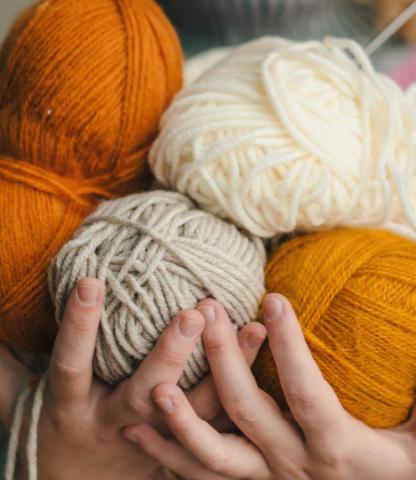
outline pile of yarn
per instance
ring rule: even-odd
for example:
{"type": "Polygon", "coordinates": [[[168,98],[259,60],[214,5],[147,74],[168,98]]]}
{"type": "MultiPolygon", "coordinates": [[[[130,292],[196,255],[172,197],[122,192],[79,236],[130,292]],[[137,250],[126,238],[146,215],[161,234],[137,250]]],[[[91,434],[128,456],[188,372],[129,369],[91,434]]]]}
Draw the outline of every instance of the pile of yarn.
{"type": "Polygon", "coordinates": [[[150,153],[150,165],[157,179],[164,185],[190,195],[201,207],[230,220],[254,234],[268,238],[278,233],[332,227],[382,225],[395,231],[415,236],[416,226],[416,153],[415,144],[416,126],[408,99],[393,81],[375,72],[369,60],[359,45],[350,40],[328,39],[322,42],[296,43],[277,38],[264,38],[241,46],[182,91],[164,115],[161,126],[161,132],[150,153]]]}
{"type": "MultiPolygon", "coordinates": [[[[71,241],[66,244],[55,259],[50,270],[50,291],[56,307],[56,320],[62,320],[67,300],[76,282],[86,276],[102,279],[106,287],[105,302],[97,340],[95,359],[95,372],[107,382],[115,385],[133,373],[139,363],[151,350],[162,332],[178,311],[195,307],[198,301],[211,295],[223,304],[237,328],[255,319],[264,290],[264,275],[265,253],[263,243],[257,238],[239,231],[235,226],[197,208],[190,199],[178,193],[163,191],[151,191],[104,203],[87,219],[71,241]]],[[[201,342],[196,347],[181,377],[180,384],[184,389],[195,385],[209,369],[201,342]]]]}
{"type": "MultiPolygon", "coordinates": [[[[296,312],[311,351],[325,377],[335,390],[343,406],[357,418],[373,427],[393,427],[405,421],[415,401],[416,371],[416,245],[414,241],[382,230],[336,229],[330,231],[306,235],[290,240],[277,249],[270,259],[266,268],[266,288],[268,292],[280,292],[290,300],[296,312]]],[[[254,371],[260,386],[268,392],[284,406],[283,396],[270,349],[266,344],[255,362],[254,371]]]]}
{"type": "MultiPolygon", "coordinates": [[[[259,236],[269,237],[282,232],[299,233],[322,229],[326,232],[293,239],[278,247],[266,267],[266,290],[281,292],[293,302],[311,349],[327,380],[332,384],[346,409],[371,426],[392,426],[403,422],[414,402],[416,334],[414,327],[416,286],[415,253],[416,221],[416,129],[411,100],[393,81],[375,72],[364,52],[357,44],[349,40],[329,39],[322,42],[296,43],[277,38],[263,38],[235,49],[182,90],[163,117],[161,132],[150,153],[150,165],[156,177],[162,184],[189,195],[202,207],[259,236]],[[330,230],[337,226],[378,226],[384,230],[330,230]]],[[[269,350],[265,347],[257,362],[255,371],[260,384],[284,404],[274,363],[269,350]]]]}
{"type": "Polygon", "coordinates": [[[2,215],[0,241],[0,339],[26,350],[47,351],[51,346],[56,330],[47,284],[47,271],[50,261],[101,199],[137,191],[145,184],[148,170],[145,161],[148,150],[157,133],[160,116],[182,84],[182,53],[175,31],[154,0],[52,0],[38,3],[22,14],[12,29],[0,52],[0,210],[2,215]]]}
{"type": "MultiPolygon", "coordinates": [[[[409,100],[394,82],[375,72],[361,48],[350,40],[328,39],[322,42],[296,43],[277,38],[264,38],[237,48],[180,92],[163,117],[161,132],[149,155],[150,167],[161,184],[179,193],[155,190],[105,202],[92,213],[53,261],[49,281],[59,323],[69,294],[77,279],[87,275],[102,279],[106,286],[106,302],[97,342],[94,369],[105,380],[114,384],[132,373],[176,312],[209,295],[223,302],[237,328],[255,318],[263,292],[264,246],[258,237],[343,226],[379,226],[386,230],[336,230],[299,237],[279,247],[266,268],[267,291],[280,291],[292,301],[318,363],[348,410],[371,425],[388,426],[402,422],[414,400],[416,333],[413,322],[416,290],[415,243],[385,229],[416,238],[416,127],[409,100]]],[[[66,14],[57,8],[67,0],[57,0],[32,11],[33,19],[21,19],[0,57],[0,147],[5,151],[8,179],[10,224],[21,218],[48,216],[46,226],[24,223],[25,238],[33,248],[16,263],[15,230],[0,247],[0,251],[11,251],[6,262],[11,273],[23,265],[20,284],[37,278],[64,241],[70,237],[100,197],[129,193],[143,172],[145,155],[157,129],[157,119],[178,87],[181,69],[180,54],[173,32],[150,0],[119,0],[117,13],[120,29],[105,37],[108,19],[100,21],[90,4],[113,5],[109,0],[79,1],[79,11],[97,27],[103,52],[95,57],[81,41],[73,56],[60,56],[60,35],[53,36],[54,27],[66,32],[66,14]],[[68,67],[81,60],[87,62],[86,73],[68,74],[68,67]],[[142,42],[152,44],[145,61],[140,56],[142,42]],[[51,37],[54,42],[44,57],[38,53],[51,37]],[[54,12],[54,25],[46,21],[49,10],[54,12]],[[25,71],[32,71],[36,82],[26,79],[25,71]],[[53,69],[43,60],[58,59],[53,69]],[[150,8],[144,17],[136,13],[142,8],[150,8]],[[33,52],[33,66],[26,57],[27,51],[33,52]],[[78,94],[62,97],[60,89],[78,94]],[[80,78],[87,78],[79,96],[80,78]],[[153,41],[140,37],[146,31],[153,41]],[[92,97],[99,105],[90,106],[92,97]]],[[[279,398],[278,378],[269,352],[265,349],[257,362],[257,376],[262,386],[279,398]]],[[[208,368],[201,344],[197,345],[180,381],[185,388],[195,384],[208,368]]],[[[35,440],[45,379],[36,392],[30,433],[35,440]]],[[[23,305],[41,314],[45,308],[36,292],[23,305]]],[[[0,289],[0,315],[7,303],[17,316],[22,300],[6,303],[0,289]]],[[[26,331],[38,335],[39,330],[25,326],[26,331]]]]}

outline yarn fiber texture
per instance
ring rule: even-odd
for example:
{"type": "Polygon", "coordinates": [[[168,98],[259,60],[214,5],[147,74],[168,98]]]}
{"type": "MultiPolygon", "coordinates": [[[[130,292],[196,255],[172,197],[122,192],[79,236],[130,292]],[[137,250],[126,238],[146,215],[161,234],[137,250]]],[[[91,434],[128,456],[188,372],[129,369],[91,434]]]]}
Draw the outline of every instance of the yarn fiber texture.
{"type": "MultiPolygon", "coordinates": [[[[345,409],[358,419],[373,427],[393,427],[405,421],[415,401],[416,371],[416,243],[386,231],[360,229],[354,230],[340,229],[334,231],[311,234],[291,240],[277,249],[266,266],[266,291],[271,292],[280,292],[290,300],[297,314],[305,336],[313,355],[326,379],[333,387],[345,409]]],[[[254,370],[259,385],[284,405],[277,374],[269,347],[265,346],[261,351],[255,363],[254,370]]]]}
{"type": "Polygon", "coordinates": [[[208,50],[188,58],[185,63],[184,74],[184,85],[190,85],[199,79],[207,71],[229,55],[232,50],[230,47],[220,47],[208,50]]]}
{"type": "MultiPolygon", "coordinates": [[[[50,291],[55,304],[56,320],[61,321],[69,294],[78,280],[86,276],[101,279],[106,287],[105,304],[97,339],[95,361],[95,372],[108,383],[115,384],[133,373],[139,362],[148,354],[167,325],[179,310],[195,307],[198,301],[208,296],[213,297],[223,304],[235,325],[239,327],[256,318],[258,306],[264,292],[264,275],[265,253],[261,240],[245,233],[209,213],[197,209],[191,200],[181,194],[161,190],[138,194],[103,203],[84,223],[72,240],[63,247],[52,263],[49,276],[50,291]]],[[[200,342],[195,349],[183,373],[180,384],[184,389],[193,386],[209,368],[200,342]]]]}
{"type": "Polygon", "coordinates": [[[151,0],[50,0],[37,4],[22,14],[12,29],[0,52],[0,291],[0,339],[24,350],[47,351],[51,345],[56,329],[47,284],[47,270],[52,259],[100,200],[136,191],[142,188],[149,173],[144,159],[157,132],[160,116],[181,85],[183,64],[181,50],[174,30],[158,6],[151,0]]]}
{"type": "Polygon", "coordinates": [[[408,99],[393,81],[375,72],[368,58],[358,44],[350,40],[330,39],[320,42],[297,43],[271,37],[254,41],[233,50],[227,58],[218,63],[180,93],[164,115],[161,124],[161,132],[150,153],[150,163],[155,176],[164,185],[190,195],[201,207],[230,220],[259,236],[270,237],[278,233],[341,226],[383,226],[414,238],[416,230],[416,188],[415,123],[408,99]]]}

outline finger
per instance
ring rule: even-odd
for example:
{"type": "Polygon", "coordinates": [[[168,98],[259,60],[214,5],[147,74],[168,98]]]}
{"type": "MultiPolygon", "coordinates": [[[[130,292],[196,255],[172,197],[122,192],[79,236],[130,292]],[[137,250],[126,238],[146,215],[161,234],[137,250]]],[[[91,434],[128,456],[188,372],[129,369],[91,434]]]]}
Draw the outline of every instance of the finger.
{"type": "Polygon", "coordinates": [[[151,396],[151,392],[158,384],[167,382],[176,384],[180,378],[187,362],[199,339],[205,324],[203,316],[197,310],[185,310],[178,313],[171,323],[160,336],[154,348],[141,364],[132,377],[121,384],[108,399],[106,410],[114,412],[113,423],[123,426],[148,420],[153,417],[154,405],[151,396]]]}
{"type": "Polygon", "coordinates": [[[227,480],[226,477],[212,473],[208,471],[182,447],[174,441],[163,438],[157,431],[147,424],[141,424],[133,427],[127,427],[125,430],[126,437],[133,442],[138,444],[143,451],[153,458],[164,467],[178,475],[182,478],[192,480],[227,480]]]}
{"type": "Polygon", "coordinates": [[[263,457],[251,443],[235,435],[222,435],[212,428],[209,424],[198,417],[187,400],[181,389],[171,384],[163,384],[155,388],[153,392],[153,399],[163,413],[166,422],[172,433],[181,444],[188,451],[203,465],[209,470],[233,478],[256,478],[257,475],[265,477],[268,471],[267,465],[263,457]]]}
{"type": "Polygon", "coordinates": [[[80,280],[69,297],[64,316],[56,338],[50,362],[49,377],[49,391],[55,401],[66,401],[85,398],[89,396],[93,375],[92,363],[95,347],[97,332],[102,312],[104,289],[103,283],[93,277],[80,280]]]}
{"type": "Polygon", "coordinates": [[[227,314],[222,306],[216,301],[209,299],[199,303],[198,310],[205,316],[206,326],[203,335],[204,344],[217,390],[223,406],[230,418],[245,435],[268,456],[277,451],[281,454],[289,451],[299,455],[304,452],[303,444],[298,434],[283,416],[277,404],[268,396],[258,388],[251,371],[238,344],[236,335],[227,314]]]}
{"type": "Polygon", "coordinates": [[[241,330],[238,336],[238,341],[239,345],[247,364],[251,367],[267,335],[267,331],[264,326],[260,323],[256,322],[252,322],[244,326],[241,330]]]}
{"type": "MultiPolygon", "coordinates": [[[[198,416],[204,420],[212,420],[221,412],[222,406],[216,390],[211,374],[205,378],[194,388],[190,391],[186,393],[187,398],[198,416]]],[[[239,333],[238,338],[238,342],[248,365],[252,365],[266,336],[266,329],[261,323],[253,322],[243,327],[239,333]]]]}
{"type": "Polygon", "coordinates": [[[305,339],[295,313],[288,300],[277,294],[269,294],[263,302],[266,327],[268,331],[269,343],[277,368],[280,380],[285,397],[291,412],[296,421],[302,429],[306,436],[318,437],[329,432],[337,432],[342,426],[346,415],[334,391],[326,381],[313,358],[305,339]]]}

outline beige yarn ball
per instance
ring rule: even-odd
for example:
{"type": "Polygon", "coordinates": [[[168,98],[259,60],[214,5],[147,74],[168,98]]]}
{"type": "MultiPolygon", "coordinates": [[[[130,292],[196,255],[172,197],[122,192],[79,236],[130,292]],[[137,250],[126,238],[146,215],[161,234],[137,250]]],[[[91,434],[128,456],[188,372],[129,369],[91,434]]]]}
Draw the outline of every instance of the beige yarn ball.
{"type": "Polygon", "coordinates": [[[232,51],[232,47],[219,47],[204,51],[187,59],[184,66],[184,84],[189,85],[195,82],[218,63],[228,56],[232,51]]]}
{"type": "MultiPolygon", "coordinates": [[[[56,320],[61,321],[69,294],[78,280],[84,277],[95,277],[105,282],[105,304],[98,333],[95,358],[95,372],[104,380],[114,385],[133,373],[139,363],[151,350],[161,333],[179,310],[195,307],[198,301],[208,296],[214,297],[223,304],[238,329],[255,318],[264,290],[264,277],[265,251],[261,240],[245,233],[209,213],[197,209],[191,200],[181,194],[165,191],[151,191],[103,203],[84,223],[70,242],[63,247],[51,265],[49,276],[49,286],[56,310],[56,320]]],[[[181,387],[190,388],[203,376],[209,368],[200,342],[191,356],[180,382],[181,387]]]]}
{"type": "Polygon", "coordinates": [[[165,186],[189,195],[203,208],[227,219],[259,236],[270,237],[282,232],[305,231],[338,226],[382,226],[411,237],[416,235],[416,128],[410,101],[393,81],[375,71],[361,47],[351,40],[335,39],[298,43],[271,37],[254,41],[237,48],[201,76],[199,80],[183,89],[163,116],[160,135],[151,150],[149,162],[156,177],[165,186]]]}

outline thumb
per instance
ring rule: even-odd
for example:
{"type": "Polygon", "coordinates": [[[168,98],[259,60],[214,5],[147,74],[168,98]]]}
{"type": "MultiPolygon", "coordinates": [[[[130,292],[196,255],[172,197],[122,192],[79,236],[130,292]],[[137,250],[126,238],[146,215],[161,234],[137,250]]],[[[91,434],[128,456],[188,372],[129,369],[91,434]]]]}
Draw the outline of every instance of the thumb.
{"type": "Polygon", "coordinates": [[[14,414],[14,408],[20,393],[30,382],[34,380],[34,375],[21,363],[16,359],[4,345],[0,344],[0,422],[8,431],[11,426],[14,414]]]}

